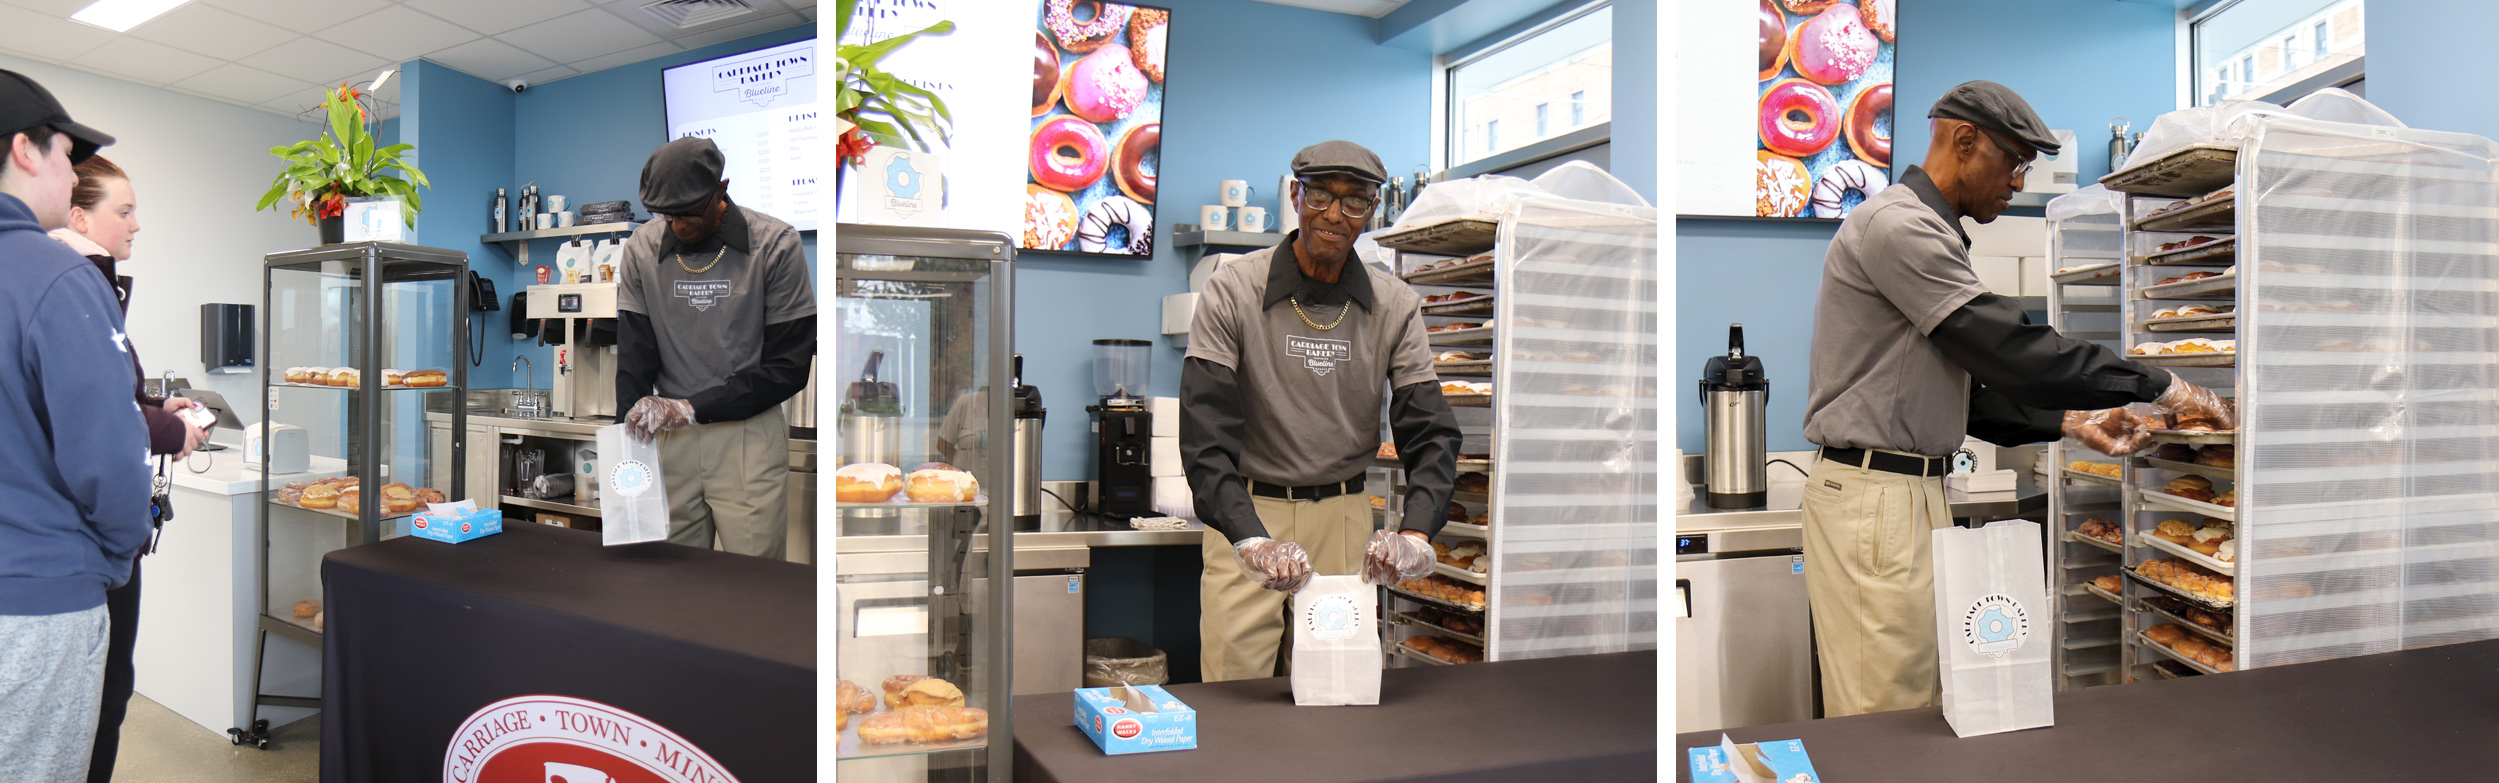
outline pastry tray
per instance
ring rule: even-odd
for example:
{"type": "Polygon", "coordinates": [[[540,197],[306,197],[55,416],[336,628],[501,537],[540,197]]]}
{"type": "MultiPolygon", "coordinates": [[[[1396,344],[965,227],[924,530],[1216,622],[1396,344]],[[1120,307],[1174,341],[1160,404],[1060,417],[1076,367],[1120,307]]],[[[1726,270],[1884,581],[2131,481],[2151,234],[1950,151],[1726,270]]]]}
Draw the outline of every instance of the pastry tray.
{"type": "Polygon", "coordinates": [[[1444,394],[1444,398],[1449,405],[1459,407],[1490,407],[1492,400],[1492,393],[1468,393],[1464,394],[1444,394]]]}
{"type": "Polygon", "coordinates": [[[2235,193],[2230,196],[2201,202],[2194,202],[2173,211],[2138,219],[2135,226],[2138,231],[2168,233],[2210,233],[2231,232],[2235,230],[2235,193]]]}
{"type": "Polygon", "coordinates": [[[2136,604],[2140,610],[2152,613],[2193,633],[2235,648],[2236,643],[2232,636],[2203,626],[2146,601],[2140,601],[2136,604]]]}
{"type": "Polygon", "coordinates": [[[1435,574],[1481,587],[1488,586],[1489,578],[1487,574],[1477,573],[1470,570],[1436,560],[1433,565],[1433,570],[1435,574]]]}
{"type": "Polygon", "coordinates": [[[1427,332],[1427,341],[1432,345],[1438,346],[1487,344],[1493,342],[1496,327],[1490,325],[1475,328],[1427,332]]]}
{"type": "Polygon", "coordinates": [[[2201,608],[2214,611],[2233,611],[2235,602],[2214,602],[2188,593],[2183,590],[2141,575],[2131,568],[2121,569],[2130,580],[2186,601],[2201,608]]]}
{"type": "Polygon", "coordinates": [[[2148,635],[2138,632],[2138,639],[2144,646],[2156,650],[2176,662],[2187,666],[2201,674],[2219,674],[2219,671],[2209,668],[2200,663],[2193,661],[2190,657],[2170,649],[2149,639],[2148,635]]]}
{"type": "Polygon", "coordinates": [[[1488,294],[1460,301],[1435,303],[1421,305],[1420,312],[1425,315],[1442,316],[1487,315],[1493,313],[1496,296],[1488,294]]]}
{"type": "Polygon", "coordinates": [[[2148,487],[2140,494],[2144,504],[2162,510],[2201,515],[2222,521],[2235,523],[2235,508],[2179,497],[2148,487]]]}
{"type": "Polygon", "coordinates": [[[2089,582],[2084,582],[2080,585],[2087,593],[2103,598],[2120,607],[2124,606],[2125,602],[2120,596],[2106,591],[2089,582]]]}
{"type": "MultiPolygon", "coordinates": [[[[307,508],[297,504],[275,499],[273,494],[270,504],[301,510],[311,513],[325,515],[350,520],[360,520],[361,516],[356,512],[350,512],[332,508],[307,508]]],[[[406,512],[395,513],[384,511],[377,519],[385,521],[414,516],[420,512],[413,510],[406,512]]]]}
{"type": "Polygon", "coordinates": [[[2175,556],[2217,573],[2235,578],[2234,563],[2223,562],[2216,558],[2198,553],[2186,546],[2174,543],[2147,532],[2139,531],[2136,535],[2138,544],[2175,556]]]}
{"type": "Polygon", "coordinates": [[[1485,611],[1485,607],[1465,605],[1451,602],[1441,599],[1428,597],[1393,586],[1386,586],[1385,589],[1394,594],[1413,600],[1434,606],[1472,614],[1480,614],[1485,611]]]}
{"type": "Polygon", "coordinates": [[[929,754],[945,751],[987,748],[989,736],[935,743],[911,743],[867,744],[857,735],[862,720],[870,715],[891,712],[880,703],[875,712],[864,714],[854,713],[838,731],[836,756],[845,759],[929,754]]]}
{"type": "Polygon", "coordinates": [[[2227,266],[2235,260],[2235,236],[2217,238],[2213,241],[2187,247],[2147,254],[2139,259],[2139,263],[2152,266],[2171,265],[2190,265],[2202,263],[2214,266],[2227,266]],[[2214,263],[2206,263],[2206,259],[2213,259],[2214,263]]]}
{"type": "Polygon", "coordinates": [[[1393,623],[1426,629],[1438,634],[1482,647],[1485,643],[1480,635],[1458,632],[1424,619],[1419,615],[1401,610],[1390,610],[1387,615],[1393,623]]]}
{"type": "Polygon", "coordinates": [[[2203,673],[2189,669],[2183,672],[2171,669],[2170,667],[2177,666],[2183,668],[2183,665],[2173,660],[2160,660],[2152,663],[2149,667],[2157,674],[2165,679],[2182,679],[2193,676],[2199,676],[2203,673]]]}
{"type": "Polygon", "coordinates": [[[2169,429],[2149,429],[2149,433],[2156,442],[2199,446],[2236,444],[2236,431],[2221,431],[2217,432],[2173,430],[2169,429]]]}
{"type": "Polygon", "coordinates": [[[1483,539],[1489,539],[1489,526],[1482,526],[1461,522],[1446,522],[1441,532],[1444,535],[1450,535],[1483,539]]]}
{"type": "Polygon", "coordinates": [[[2125,168],[2100,178],[2099,182],[2111,190],[2129,193],[2176,198],[2194,198],[2228,186],[2235,181],[2237,147],[2233,145],[2199,144],[2186,147],[2151,160],[2137,161],[2125,168]]]}
{"type": "Polygon", "coordinates": [[[2236,294],[2237,280],[2235,272],[2210,277],[2165,284],[2147,286],[2139,290],[2139,299],[2234,299],[2236,294]]]}
{"type": "MultiPolygon", "coordinates": [[[[342,386],[278,381],[270,383],[272,386],[283,387],[351,391],[364,388],[360,386],[342,386]]],[[[385,384],[373,386],[378,389],[439,391],[448,390],[458,391],[458,389],[449,385],[427,386],[411,386],[404,384],[385,384]]]]}
{"type": "Polygon", "coordinates": [[[2236,480],[2235,468],[2210,466],[2149,457],[2142,457],[2140,466],[2169,470],[2212,478],[2236,480]]]}
{"type": "Polygon", "coordinates": [[[1397,655],[1429,665],[1445,666],[1457,664],[1424,654],[1401,643],[1391,643],[1390,646],[1397,655]]]}
{"type": "Polygon", "coordinates": [[[1454,265],[1421,271],[1409,272],[1401,277],[1410,284],[1425,285],[1491,287],[1494,283],[1494,257],[1489,253],[1460,261],[1454,265]]]}
{"type": "Polygon", "coordinates": [[[2235,330],[2235,312],[2217,314],[2155,319],[2145,320],[2141,325],[2146,331],[2155,332],[2235,330]]]}
{"type": "Polygon", "coordinates": [[[2065,478],[2115,486],[2123,485],[2120,477],[2113,477],[2076,470],[2070,467],[2060,468],[2065,478]]]}
{"type": "Polygon", "coordinates": [[[2100,264],[2080,267],[2072,270],[2051,275],[2051,279],[2060,284],[2073,285],[2104,285],[2113,286],[2118,284],[2122,266],[2114,262],[2100,264]]]}
{"type": "Polygon", "coordinates": [[[2119,546],[2090,536],[2082,533],[2078,530],[2068,530],[2065,534],[2066,540],[2073,542],[2085,544],[2114,553],[2122,554],[2123,550],[2119,546]]]}
{"type": "Polygon", "coordinates": [[[888,501],[864,503],[860,502],[836,501],[837,508],[850,509],[918,509],[943,508],[983,508],[990,502],[985,493],[976,495],[975,500],[969,503],[957,502],[933,502],[927,503],[911,501],[907,492],[898,492],[888,501]]]}
{"type": "Polygon", "coordinates": [[[2236,353],[2232,351],[2177,354],[2139,355],[2128,354],[2127,359],[2147,365],[2162,367],[2234,367],[2236,363],[2236,353]]]}
{"type": "Polygon", "coordinates": [[[1488,359],[1439,362],[1435,361],[1434,368],[1436,373],[1441,374],[1472,376],[1489,376],[1492,372],[1492,361],[1488,359]]]}
{"type": "Polygon", "coordinates": [[[1497,221],[1472,218],[1458,218],[1380,234],[1374,237],[1375,242],[1387,249],[1418,253],[1454,256],[1471,256],[1492,250],[1495,246],[1499,225],[1497,221]]]}

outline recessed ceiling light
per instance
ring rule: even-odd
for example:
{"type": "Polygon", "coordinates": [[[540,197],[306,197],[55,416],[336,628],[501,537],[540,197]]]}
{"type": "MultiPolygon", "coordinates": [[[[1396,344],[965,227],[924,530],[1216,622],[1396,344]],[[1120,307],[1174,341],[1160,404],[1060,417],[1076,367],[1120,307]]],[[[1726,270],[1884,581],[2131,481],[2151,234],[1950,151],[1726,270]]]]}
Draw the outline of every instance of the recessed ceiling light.
{"type": "Polygon", "coordinates": [[[118,32],[125,32],[188,2],[188,0],[98,0],[70,16],[72,20],[118,32]]]}

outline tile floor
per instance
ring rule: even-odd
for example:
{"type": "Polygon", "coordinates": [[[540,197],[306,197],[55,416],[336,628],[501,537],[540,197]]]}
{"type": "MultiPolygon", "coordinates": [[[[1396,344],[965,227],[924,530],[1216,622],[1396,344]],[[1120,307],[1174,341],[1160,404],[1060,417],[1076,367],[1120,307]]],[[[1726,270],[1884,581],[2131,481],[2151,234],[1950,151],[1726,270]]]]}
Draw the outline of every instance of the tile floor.
{"type": "Polygon", "coordinates": [[[319,722],[318,715],[275,728],[269,751],[233,745],[221,734],[214,734],[141,695],[133,695],[125,723],[114,783],[315,783],[318,779],[319,722]]]}

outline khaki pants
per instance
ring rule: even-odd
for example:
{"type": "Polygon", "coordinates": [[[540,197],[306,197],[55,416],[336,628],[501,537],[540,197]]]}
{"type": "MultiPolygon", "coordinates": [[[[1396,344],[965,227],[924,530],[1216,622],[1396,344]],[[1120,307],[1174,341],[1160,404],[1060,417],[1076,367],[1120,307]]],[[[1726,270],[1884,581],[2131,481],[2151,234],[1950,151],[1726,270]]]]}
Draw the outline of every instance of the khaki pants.
{"type": "MultiPolygon", "coordinates": [[[[1205,566],[1201,582],[1201,676],[1205,682],[1274,677],[1280,649],[1285,640],[1290,595],[1264,588],[1244,571],[1230,543],[1222,533],[1209,529],[1201,542],[1205,566]]],[[[1367,495],[1350,494],[1317,501],[1294,501],[1254,496],[1256,510],[1272,539],[1297,542],[1310,554],[1315,575],[1357,575],[1373,528],[1367,495]]]]}
{"type": "Polygon", "coordinates": [[[712,549],[716,533],[723,551],[783,560],[787,541],[787,477],[790,440],[785,417],[777,406],[747,420],[690,426],[660,433],[658,441],[671,518],[669,542],[694,547],[712,549]]]}
{"type": "Polygon", "coordinates": [[[1930,530],[1951,525],[1942,479],[1900,475],[1819,459],[1803,493],[1804,545],[1807,583],[1819,656],[1826,718],[1929,706],[1939,697],[1930,530]]]}

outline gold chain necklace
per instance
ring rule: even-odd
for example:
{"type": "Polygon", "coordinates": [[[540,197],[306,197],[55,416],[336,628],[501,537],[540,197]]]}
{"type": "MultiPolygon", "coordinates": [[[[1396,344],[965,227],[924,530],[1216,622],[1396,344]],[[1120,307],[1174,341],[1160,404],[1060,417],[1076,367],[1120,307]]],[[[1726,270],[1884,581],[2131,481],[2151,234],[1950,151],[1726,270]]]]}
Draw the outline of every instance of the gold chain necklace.
{"type": "Polygon", "coordinates": [[[675,252],[676,260],[680,267],[690,274],[701,274],[707,272],[716,266],[725,255],[726,246],[724,242],[722,248],[715,254],[715,258],[704,267],[697,269],[686,265],[681,251],[675,252]]]}
{"type": "Polygon", "coordinates": [[[1297,313],[1305,323],[1315,329],[1324,331],[1336,328],[1348,317],[1352,303],[1349,297],[1338,317],[1335,321],[1327,325],[1319,325],[1310,318],[1299,303],[1297,297],[1289,298],[1297,313]]]}

